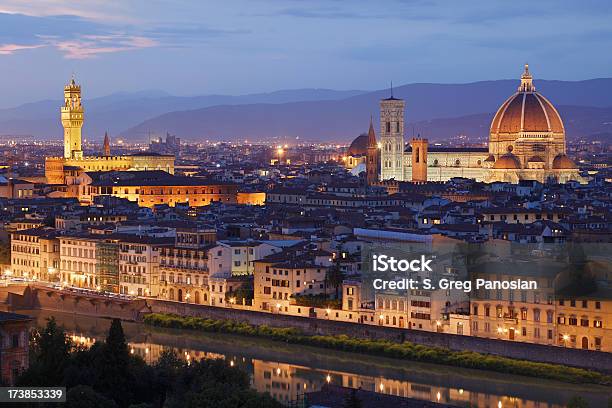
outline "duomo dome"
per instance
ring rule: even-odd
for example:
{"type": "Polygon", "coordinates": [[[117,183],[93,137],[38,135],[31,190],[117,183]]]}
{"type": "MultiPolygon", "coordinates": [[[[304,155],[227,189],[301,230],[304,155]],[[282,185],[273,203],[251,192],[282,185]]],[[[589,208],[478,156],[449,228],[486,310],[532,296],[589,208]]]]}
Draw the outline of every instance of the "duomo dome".
{"type": "Polygon", "coordinates": [[[492,121],[490,130],[489,151],[496,159],[505,154],[511,148],[523,167],[535,156],[544,160],[546,168],[551,168],[553,159],[559,154],[565,154],[565,131],[561,117],[550,101],[536,91],[528,66],[525,64],[525,70],[521,77],[521,82],[517,92],[508,98],[499,108],[492,121]]]}
{"type": "Polygon", "coordinates": [[[579,179],[578,168],[566,154],[565,130],[562,119],[552,103],[542,95],[536,91],[528,65],[525,65],[518,90],[505,101],[496,112],[491,123],[489,142],[489,168],[488,181],[503,181],[516,182],[520,180],[538,180],[543,182],[551,178],[561,180],[579,179]],[[495,163],[490,164],[493,158],[495,163]]]}

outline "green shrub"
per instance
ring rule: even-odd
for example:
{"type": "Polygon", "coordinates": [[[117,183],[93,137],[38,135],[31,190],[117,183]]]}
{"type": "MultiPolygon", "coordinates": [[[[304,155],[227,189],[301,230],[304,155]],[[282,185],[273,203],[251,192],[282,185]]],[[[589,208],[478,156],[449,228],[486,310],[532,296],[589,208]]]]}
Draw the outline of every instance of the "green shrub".
{"type": "Polygon", "coordinates": [[[595,371],[559,365],[520,360],[468,351],[454,351],[445,348],[412,343],[408,342],[396,343],[388,340],[352,338],[346,335],[306,335],[296,328],[278,328],[265,325],[257,326],[234,320],[218,320],[194,317],[184,317],[166,314],[149,314],[144,316],[144,323],[152,326],[185,329],[192,329],[209,332],[219,332],[261,337],[292,343],[353,352],[468,368],[488,370],[520,375],[543,378],[575,383],[611,384],[612,380],[610,376],[595,371]]]}

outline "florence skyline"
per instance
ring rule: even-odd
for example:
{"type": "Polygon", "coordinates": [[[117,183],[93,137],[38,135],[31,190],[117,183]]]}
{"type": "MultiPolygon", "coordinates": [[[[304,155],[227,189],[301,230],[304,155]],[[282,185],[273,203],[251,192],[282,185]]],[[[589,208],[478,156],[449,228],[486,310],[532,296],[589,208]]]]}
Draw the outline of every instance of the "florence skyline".
{"type": "Polygon", "coordinates": [[[608,76],[612,57],[599,51],[612,46],[612,31],[607,23],[612,7],[605,2],[593,1],[578,5],[550,2],[508,4],[502,9],[484,2],[457,5],[441,2],[387,2],[383,6],[360,2],[240,2],[222,6],[184,1],[169,6],[160,2],[120,4],[94,1],[74,3],[51,0],[40,2],[0,1],[0,21],[5,28],[0,36],[0,85],[3,89],[0,108],[56,97],[56,91],[74,72],[81,83],[88,83],[88,97],[98,97],[121,91],[159,89],[175,95],[240,94],[302,88],[317,88],[369,90],[385,88],[392,79],[397,85],[420,82],[455,83],[515,78],[517,64],[528,62],[538,67],[538,78],[576,80],[608,76]]]}

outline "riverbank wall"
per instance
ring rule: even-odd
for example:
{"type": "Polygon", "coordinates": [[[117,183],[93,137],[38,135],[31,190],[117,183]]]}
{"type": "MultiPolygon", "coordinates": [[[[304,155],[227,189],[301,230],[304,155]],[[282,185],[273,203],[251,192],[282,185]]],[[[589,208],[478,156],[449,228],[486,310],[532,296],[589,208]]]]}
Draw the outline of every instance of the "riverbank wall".
{"type": "Polygon", "coordinates": [[[36,309],[64,312],[97,317],[119,318],[124,320],[141,321],[146,313],[165,313],[216,319],[230,319],[246,322],[253,325],[266,325],[272,327],[291,327],[296,328],[309,335],[347,335],[351,337],[365,339],[383,339],[396,342],[408,341],[418,344],[442,347],[457,351],[470,351],[532,361],[565,365],[596,370],[608,373],[612,372],[612,353],[508,341],[423,331],[292,316],[271,313],[149,299],[128,300],[91,296],[66,292],[44,287],[28,286],[19,287],[11,286],[7,288],[0,288],[0,310],[36,309]]]}
{"type": "Polygon", "coordinates": [[[215,319],[230,319],[247,322],[256,326],[266,325],[272,327],[291,327],[296,328],[309,335],[344,335],[364,339],[383,339],[398,342],[408,341],[418,344],[442,347],[457,351],[470,351],[544,363],[560,364],[606,372],[612,372],[612,353],[508,341],[423,331],[318,319],[283,315],[263,312],[213,307],[155,300],[147,302],[153,313],[166,313],[215,319]]]}

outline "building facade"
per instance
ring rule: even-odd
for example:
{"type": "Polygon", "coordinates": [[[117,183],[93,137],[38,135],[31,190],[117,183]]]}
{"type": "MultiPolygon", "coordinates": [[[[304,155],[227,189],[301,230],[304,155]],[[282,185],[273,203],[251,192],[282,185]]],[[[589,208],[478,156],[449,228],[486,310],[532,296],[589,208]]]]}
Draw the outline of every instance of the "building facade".
{"type": "Polygon", "coordinates": [[[587,182],[580,174],[577,166],[566,154],[565,129],[558,111],[545,97],[536,91],[529,68],[526,64],[518,91],[503,103],[492,120],[488,147],[449,148],[424,146],[420,142],[418,147],[406,146],[404,139],[404,101],[392,96],[380,101],[381,146],[380,155],[381,164],[380,179],[400,181],[447,181],[455,177],[470,178],[478,181],[493,182],[499,181],[517,183],[523,180],[535,180],[541,182],[551,180],[562,183],[570,181],[587,182]],[[421,155],[424,148],[427,153],[421,155]]]}
{"type": "Polygon", "coordinates": [[[64,87],[64,105],[60,108],[61,120],[64,131],[64,157],[46,157],[45,162],[45,176],[48,184],[66,184],[70,172],[76,169],[83,171],[134,170],[162,170],[174,175],[174,156],[151,153],[147,153],[123,156],[111,156],[108,135],[105,135],[103,156],[84,156],[82,148],[82,129],[85,113],[81,98],[81,86],[73,79],[64,87]]]}
{"type": "Polygon", "coordinates": [[[43,228],[30,229],[22,230],[11,233],[11,268],[10,272],[11,276],[55,282],[59,280],[60,256],[60,244],[57,233],[53,229],[43,228]]]}
{"type": "Polygon", "coordinates": [[[28,368],[29,364],[29,330],[33,320],[28,316],[14,313],[0,312],[0,383],[11,386],[15,384],[20,374],[28,368]]]}

